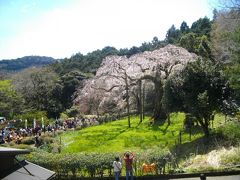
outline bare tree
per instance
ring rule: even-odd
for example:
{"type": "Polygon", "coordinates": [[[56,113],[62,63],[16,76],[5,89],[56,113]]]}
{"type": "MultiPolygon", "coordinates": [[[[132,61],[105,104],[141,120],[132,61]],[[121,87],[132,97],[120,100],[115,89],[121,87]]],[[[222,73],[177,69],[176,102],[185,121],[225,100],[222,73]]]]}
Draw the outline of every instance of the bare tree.
{"type": "MultiPolygon", "coordinates": [[[[220,8],[226,11],[236,11],[234,12],[238,14],[235,15],[240,15],[240,1],[238,0],[219,0],[220,8]]],[[[239,16],[238,17],[239,19],[239,16]]]]}

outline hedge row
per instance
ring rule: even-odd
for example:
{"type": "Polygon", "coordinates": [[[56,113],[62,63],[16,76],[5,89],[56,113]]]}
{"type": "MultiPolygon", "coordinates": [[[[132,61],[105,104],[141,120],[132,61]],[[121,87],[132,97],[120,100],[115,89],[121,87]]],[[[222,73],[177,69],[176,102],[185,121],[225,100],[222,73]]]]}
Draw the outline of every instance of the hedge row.
{"type": "MultiPolygon", "coordinates": [[[[59,177],[73,176],[74,177],[94,177],[113,176],[113,169],[112,164],[116,156],[119,156],[122,160],[122,154],[116,153],[83,153],[61,154],[56,154],[48,153],[44,151],[35,151],[30,154],[23,157],[25,159],[29,161],[37,164],[44,167],[52,170],[56,172],[59,177]]],[[[135,153],[135,159],[133,165],[135,175],[138,176],[142,175],[142,163],[155,163],[157,168],[155,174],[159,174],[164,173],[166,164],[168,164],[168,168],[170,167],[169,165],[174,165],[174,159],[171,153],[167,150],[158,150],[154,149],[156,150],[151,150],[143,152],[135,153]]],[[[125,171],[124,167],[122,171],[125,171]]]]}

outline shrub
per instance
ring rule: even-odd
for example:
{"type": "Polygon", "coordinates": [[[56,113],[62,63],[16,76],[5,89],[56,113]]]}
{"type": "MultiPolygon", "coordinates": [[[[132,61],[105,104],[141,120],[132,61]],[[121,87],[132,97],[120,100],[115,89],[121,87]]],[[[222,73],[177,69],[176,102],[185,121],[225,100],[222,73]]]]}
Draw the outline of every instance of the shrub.
{"type": "Polygon", "coordinates": [[[211,166],[206,166],[205,164],[204,166],[192,167],[188,169],[188,172],[194,173],[209,172],[213,172],[217,171],[217,169],[211,166]]]}
{"type": "Polygon", "coordinates": [[[35,143],[34,137],[24,137],[21,141],[22,144],[30,145],[35,143]]]}
{"type": "Polygon", "coordinates": [[[136,169],[135,170],[140,174],[142,174],[142,164],[145,163],[152,164],[150,163],[155,163],[157,168],[156,169],[156,174],[163,173],[164,173],[165,166],[167,163],[172,164],[172,155],[168,149],[165,149],[159,150],[159,148],[155,148],[155,149],[148,150],[144,152],[139,152],[141,153],[136,154],[136,162],[137,164],[135,166],[136,169]]]}
{"type": "MultiPolygon", "coordinates": [[[[62,174],[69,174],[69,173],[73,175],[73,177],[80,176],[97,177],[101,177],[105,175],[112,176],[112,168],[113,170],[112,164],[116,156],[121,156],[117,153],[80,153],[64,154],[60,154],[48,153],[39,149],[36,150],[29,155],[25,156],[27,160],[42,166],[50,169],[58,173],[59,177],[62,174]]],[[[168,160],[171,155],[169,151],[167,150],[160,151],[159,149],[155,149],[150,151],[137,153],[133,166],[136,172],[136,175],[141,175],[141,168],[143,163],[145,162],[152,163],[156,163],[158,172],[161,172],[166,163],[169,162],[168,160]]]]}
{"type": "Polygon", "coordinates": [[[26,144],[19,144],[15,146],[15,148],[22,149],[30,149],[28,145],[26,144]]]}
{"type": "Polygon", "coordinates": [[[61,152],[61,148],[59,143],[51,143],[53,144],[49,144],[49,152],[56,153],[60,153],[61,152]]]}
{"type": "Polygon", "coordinates": [[[83,128],[80,126],[78,126],[74,129],[77,131],[77,130],[81,130],[83,128]]]}
{"type": "Polygon", "coordinates": [[[227,140],[233,144],[236,144],[240,142],[240,130],[239,132],[240,126],[240,122],[236,121],[231,121],[233,122],[229,122],[225,124],[217,129],[217,133],[219,133],[223,135],[227,140]]]}
{"type": "Polygon", "coordinates": [[[39,139],[42,145],[43,144],[49,144],[54,142],[54,138],[46,135],[43,135],[39,137],[39,139]]]}
{"type": "Polygon", "coordinates": [[[236,147],[238,148],[232,148],[224,153],[224,154],[221,155],[221,164],[222,164],[226,167],[228,167],[239,166],[240,164],[239,165],[240,161],[240,147],[236,147]]]}

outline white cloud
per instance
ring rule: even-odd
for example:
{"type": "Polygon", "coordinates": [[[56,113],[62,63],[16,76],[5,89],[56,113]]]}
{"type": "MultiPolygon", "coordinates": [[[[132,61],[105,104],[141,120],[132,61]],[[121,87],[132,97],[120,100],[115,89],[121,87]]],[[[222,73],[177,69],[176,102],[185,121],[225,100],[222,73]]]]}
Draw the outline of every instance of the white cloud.
{"type": "Polygon", "coordinates": [[[84,0],[77,1],[71,6],[53,9],[34,21],[25,25],[25,27],[20,36],[5,45],[5,49],[1,56],[15,56],[17,57],[27,55],[42,55],[51,56],[57,58],[69,57],[74,53],[80,52],[85,53],[102,48],[108,45],[120,48],[130,47],[134,45],[138,46],[145,41],[151,41],[154,36],[158,36],[160,40],[164,38],[167,30],[173,24],[179,28],[181,21],[186,21],[190,27],[192,22],[203,16],[208,15],[208,10],[206,7],[206,0],[169,0],[167,1],[159,0],[102,0],[84,0]]]}

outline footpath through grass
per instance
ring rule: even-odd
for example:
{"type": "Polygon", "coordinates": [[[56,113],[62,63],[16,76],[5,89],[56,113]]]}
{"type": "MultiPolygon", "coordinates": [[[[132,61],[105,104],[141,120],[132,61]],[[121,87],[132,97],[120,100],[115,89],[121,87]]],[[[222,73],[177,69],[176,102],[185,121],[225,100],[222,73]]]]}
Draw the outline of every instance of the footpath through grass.
{"type": "MultiPolygon", "coordinates": [[[[149,117],[145,118],[142,123],[139,124],[139,120],[138,116],[131,116],[131,128],[128,128],[127,118],[96,126],[86,128],[81,130],[75,131],[70,131],[65,133],[61,135],[61,142],[62,153],[85,152],[100,152],[104,153],[109,152],[122,152],[126,150],[130,150],[135,152],[138,151],[156,148],[162,148],[167,147],[169,148],[179,142],[179,133],[181,129],[183,132],[182,135],[182,143],[189,142],[190,140],[188,132],[183,131],[183,122],[185,117],[184,113],[177,113],[170,116],[171,122],[169,126],[166,121],[164,124],[155,123],[154,125],[149,125],[149,117]]],[[[201,131],[193,131],[191,140],[198,139],[196,138],[202,137],[201,131]]]]}

